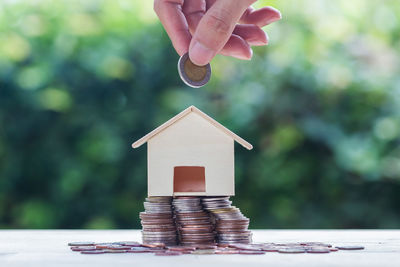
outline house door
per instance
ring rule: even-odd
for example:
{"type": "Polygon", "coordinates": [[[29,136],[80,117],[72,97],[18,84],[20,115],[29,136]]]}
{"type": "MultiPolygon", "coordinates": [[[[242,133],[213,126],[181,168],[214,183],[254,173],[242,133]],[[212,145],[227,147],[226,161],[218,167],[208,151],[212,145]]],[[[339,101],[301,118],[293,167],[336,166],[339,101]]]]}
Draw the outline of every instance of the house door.
{"type": "Polygon", "coordinates": [[[175,166],[174,169],[174,182],[173,184],[174,188],[174,192],[205,192],[205,167],[199,166],[175,166]]]}

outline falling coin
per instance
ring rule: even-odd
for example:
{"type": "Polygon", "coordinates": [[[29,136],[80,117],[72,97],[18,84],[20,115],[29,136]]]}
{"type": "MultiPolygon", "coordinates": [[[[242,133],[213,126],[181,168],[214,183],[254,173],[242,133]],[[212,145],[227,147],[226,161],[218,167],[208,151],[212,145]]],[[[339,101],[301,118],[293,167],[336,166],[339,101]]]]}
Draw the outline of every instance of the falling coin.
{"type": "Polygon", "coordinates": [[[209,63],[203,66],[199,66],[194,64],[190,59],[188,53],[186,53],[182,56],[181,56],[178,62],[178,71],[181,78],[185,84],[194,88],[198,88],[203,86],[209,81],[211,74],[211,67],[209,63]]]}

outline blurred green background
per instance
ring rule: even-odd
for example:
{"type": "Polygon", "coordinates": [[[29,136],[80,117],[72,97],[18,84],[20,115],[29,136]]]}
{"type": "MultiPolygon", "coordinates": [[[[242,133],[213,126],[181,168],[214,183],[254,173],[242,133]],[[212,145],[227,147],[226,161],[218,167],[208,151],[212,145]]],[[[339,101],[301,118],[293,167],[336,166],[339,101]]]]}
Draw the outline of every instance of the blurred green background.
{"type": "Polygon", "coordinates": [[[179,78],[176,67],[178,57],[152,9],[153,1],[112,0],[58,1],[3,1],[0,5],[0,228],[140,228],[138,216],[146,196],[146,146],[133,151],[131,143],[188,106],[195,105],[253,144],[255,149],[249,152],[236,144],[236,195],[232,200],[251,220],[251,228],[400,228],[400,6],[397,1],[357,0],[258,1],[256,6],[271,5],[281,10],[284,19],[265,28],[270,38],[269,47],[257,47],[251,62],[219,56],[212,61],[213,72],[211,82],[201,89],[187,88],[179,78]]]}

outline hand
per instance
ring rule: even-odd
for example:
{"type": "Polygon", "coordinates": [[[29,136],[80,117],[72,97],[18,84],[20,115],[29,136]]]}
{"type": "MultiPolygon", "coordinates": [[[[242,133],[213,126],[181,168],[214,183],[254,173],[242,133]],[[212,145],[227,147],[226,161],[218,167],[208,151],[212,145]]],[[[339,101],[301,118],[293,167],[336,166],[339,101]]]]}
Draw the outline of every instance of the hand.
{"type": "Polygon", "coordinates": [[[249,60],[252,56],[252,50],[250,46],[255,46],[266,45],[268,42],[268,38],[265,32],[260,28],[280,19],[281,15],[279,11],[271,7],[266,7],[256,10],[251,5],[256,0],[155,0],[154,5],[154,9],[170,38],[175,49],[180,56],[189,51],[190,60],[197,65],[204,65],[210,62],[216,54],[220,54],[230,56],[241,59],[249,60]]]}

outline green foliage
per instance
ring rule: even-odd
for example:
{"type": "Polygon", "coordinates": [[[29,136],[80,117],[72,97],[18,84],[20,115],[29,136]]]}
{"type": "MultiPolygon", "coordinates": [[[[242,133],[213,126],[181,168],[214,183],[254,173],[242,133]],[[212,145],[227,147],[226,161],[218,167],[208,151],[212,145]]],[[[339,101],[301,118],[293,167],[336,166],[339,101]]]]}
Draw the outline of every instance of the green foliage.
{"type": "Polygon", "coordinates": [[[140,228],[138,213],[143,210],[142,203],[146,195],[146,149],[131,150],[130,144],[189,105],[196,105],[254,145],[254,151],[247,151],[238,146],[236,150],[236,196],[233,203],[252,219],[252,228],[400,228],[400,63],[400,7],[396,1],[259,1],[258,6],[270,3],[282,11],[283,20],[265,28],[270,35],[270,46],[255,48],[253,60],[246,62],[219,56],[212,62],[213,74],[210,84],[200,89],[187,88],[180,80],[176,70],[177,56],[160,24],[153,13],[151,1],[107,0],[97,1],[11,1],[0,6],[0,228],[140,228]]]}

